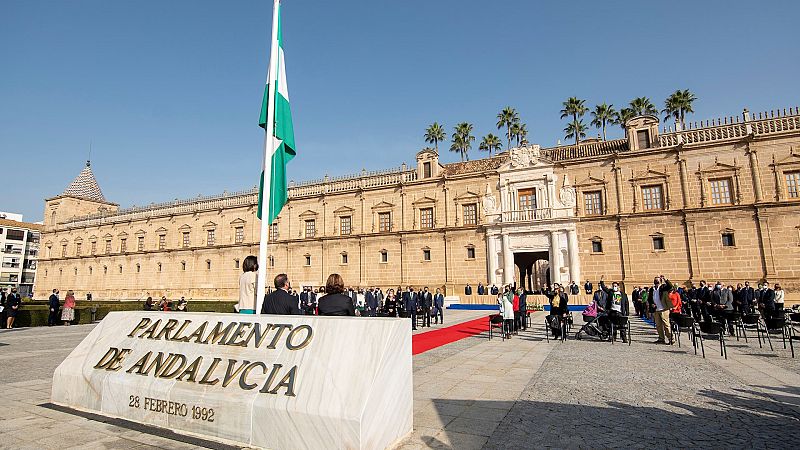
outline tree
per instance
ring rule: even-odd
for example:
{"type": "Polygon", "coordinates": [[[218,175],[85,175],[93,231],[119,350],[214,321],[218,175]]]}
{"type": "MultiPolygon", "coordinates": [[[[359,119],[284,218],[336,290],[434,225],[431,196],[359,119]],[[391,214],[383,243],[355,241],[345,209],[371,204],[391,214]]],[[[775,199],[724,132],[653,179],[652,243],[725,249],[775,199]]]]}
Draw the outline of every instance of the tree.
{"type": "Polygon", "coordinates": [[[658,110],[648,97],[639,97],[634,99],[630,103],[630,107],[633,111],[636,116],[643,115],[658,115],[658,110]]]}
{"type": "Polygon", "coordinates": [[[510,131],[512,138],[516,140],[516,144],[518,147],[523,143],[527,143],[527,136],[528,132],[526,124],[518,122],[512,125],[510,131]]]}
{"type": "Polygon", "coordinates": [[[446,140],[446,133],[444,127],[437,123],[439,122],[435,122],[426,129],[424,137],[426,143],[433,144],[436,151],[438,154],[438,143],[442,141],[446,140]]]}
{"type": "Polygon", "coordinates": [[[472,134],[473,129],[473,125],[469,123],[463,122],[458,124],[454,128],[454,132],[452,136],[452,143],[450,149],[451,151],[460,153],[462,162],[466,159],[469,160],[468,153],[475,138],[472,134]]]}
{"type": "Polygon", "coordinates": [[[511,128],[514,124],[519,122],[519,116],[516,110],[509,106],[504,108],[501,112],[497,114],[497,128],[501,129],[506,126],[506,132],[507,138],[508,148],[510,148],[510,144],[512,137],[511,128]]]}
{"type": "Polygon", "coordinates": [[[561,118],[563,119],[571,116],[572,120],[565,129],[566,134],[564,139],[575,138],[576,145],[579,145],[581,138],[585,137],[586,126],[583,123],[581,119],[588,110],[585,105],[585,100],[579,99],[576,97],[571,97],[566,101],[562,103],[564,107],[561,111],[561,118]],[[574,131],[571,134],[568,130],[570,129],[574,131]]]}
{"type": "Polygon", "coordinates": [[[676,121],[680,122],[683,127],[685,127],[685,117],[686,113],[694,113],[692,105],[696,99],[696,96],[688,90],[677,90],[665,99],[665,107],[662,111],[665,115],[664,121],[666,122],[672,116],[676,121]]]}
{"type": "Polygon", "coordinates": [[[619,124],[627,137],[627,132],[626,125],[627,121],[636,116],[635,112],[630,108],[622,108],[616,115],[615,123],[619,124]]]}
{"type": "Polygon", "coordinates": [[[494,151],[499,151],[501,148],[501,142],[499,137],[490,133],[483,137],[481,142],[479,145],[479,150],[488,151],[490,158],[494,151]]]}
{"type": "Polygon", "coordinates": [[[565,134],[565,139],[570,139],[574,138],[577,146],[581,139],[586,137],[586,133],[587,128],[585,124],[581,121],[573,121],[569,122],[567,126],[564,130],[565,134]]]}
{"type": "Polygon", "coordinates": [[[617,119],[617,113],[613,106],[603,103],[599,105],[596,105],[594,110],[591,112],[592,118],[591,125],[602,130],[602,137],[605,142],[606,139],[606,126],[608,125],[615,124],[617,119]]]}

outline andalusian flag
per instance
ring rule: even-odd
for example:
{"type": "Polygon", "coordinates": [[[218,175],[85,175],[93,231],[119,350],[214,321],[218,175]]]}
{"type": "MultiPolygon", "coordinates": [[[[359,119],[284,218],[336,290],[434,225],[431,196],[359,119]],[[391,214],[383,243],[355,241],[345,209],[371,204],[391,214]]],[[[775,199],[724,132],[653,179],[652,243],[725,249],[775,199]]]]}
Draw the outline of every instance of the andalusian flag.
{"type": "Polygon", "coordinates": [[[264,161],[261,175],[258,204],[258,217],[262,219],[262,208],[266,186],[268,210],[267,224],[272,223],[287,201],[287,188],[286,165],[295,155],[295,142],[285,69],[284,54],[280,14],[280,2],[276,0],[273,20],[277,20],[277,29],[273,33],[273,38],[268,79],[264,93],[259,121],[259,125],[275,137],[272,139],[266,138],[264,161]],[[276,90],[271,97],[270,93],[272,89],[276,90]],[[272,118],[272,127],[267,125],[272,118]]]}

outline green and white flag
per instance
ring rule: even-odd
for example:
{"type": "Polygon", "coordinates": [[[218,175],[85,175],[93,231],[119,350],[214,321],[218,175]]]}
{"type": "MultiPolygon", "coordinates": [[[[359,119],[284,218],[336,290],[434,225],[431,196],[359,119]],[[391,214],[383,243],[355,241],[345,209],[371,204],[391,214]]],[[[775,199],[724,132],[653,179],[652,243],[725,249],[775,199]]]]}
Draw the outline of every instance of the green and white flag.
{"type": "Polygon", "coordinates": [[[286,165],[296,154],[294,133],[286,77],[282,31],[280,15],[280,1],[275,1],[274,21],[277,17],[277,33],[273,32],[273,38],[268,79],[263,98],[260,116],[259,124],[268,133],[272,133],[273,139],[266,138],[264,161],[261,176],[258,203],[258,217],[263,220],[262,215],[264,200],[268,204],[267,224],[272,223],[287,201],[287,188],[286,165]],[[275,102],[270,106],[270,89],[275,89],[273,97],[275,102]],[[267,126],[272,117],[273,127],[267,126]],[[264,199],[266,191],[268,198],[264,199]]]}

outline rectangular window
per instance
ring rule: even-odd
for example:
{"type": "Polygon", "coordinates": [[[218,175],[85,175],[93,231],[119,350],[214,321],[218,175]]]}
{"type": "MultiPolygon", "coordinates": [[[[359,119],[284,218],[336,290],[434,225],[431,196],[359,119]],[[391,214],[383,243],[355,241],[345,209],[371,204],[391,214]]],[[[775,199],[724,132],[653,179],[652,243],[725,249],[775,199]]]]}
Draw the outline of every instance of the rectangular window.
{"type": "Polygon", "coordinates": [[[62,247],[61,257],[66,257],[67,251],[67,245],[65,244],[63,244],[62,247]]]}
{"type": "Polygon", "coordinates": [[[392,227],[391,226],[391,212],[385,212],[383,213],[379,213],[378,217],[379,219],[379,232],[390,232],[392,227]]]}
{"type": "Polygon", "coordinates": [[[311,256],[309,255],[305,255],[305,264],[306,266],[310,266],[311,264],[311,256]]]}
{"type": "Polygon", "coordinates": [[[25,233],[23,230],[7,229],[6,238],[8,240],[12,240],[23,241],[25,237],[25,233]]]}
{"type": "Polygon", "coordinates": [[[316,233],[315,223],[315,219],[308,219],[310,220],[305,220],[305,238],[314,238],[316,233]]]}
{"type": "Polygon", "coordinates": [[[120,253],[124,253],[127,251],[127,247],[126,243],[127,239],[123,238],[124,239],[120,239],[120,253]]]}
{"type": "Polygon", "coordinates": [[[270,225],[270,233],[269,240],[272,241],[277,241],[279,237],[278,227],[278,223],[274,223],[270,225]]]}
{"type": "Polygon", "coordinates": [[[475,249],[474,247],[467,247],[467,259],[474,259],[476,258],[476,254],[475,249]]]}
{"type": "Polygon", "coordinates": [[[346,253],[344,253],[340,256],[342,256],[342,264],[348,264],[348,254],[346,253]]]}
{"type": "Polygon", "coordinates": [[[82,243],[76,243],[76,250],[75,252],[76,256],[81,256],[82,250],[82,243]]]}
{"type": "Polygon", "coordinates": [[[643,201],[644,209],[647,210],[658,210],[663,209],[663,200],[662,185],[654,185],[652,186],[643,186],[641,189],[643,201]]]}
{"type": "Polygon", "coordinates": [[[717,205],[723,205],[732,204],[730,188],[730,179],[724,178],[726,179],[721,179],[709,180],[709,183],[711,191],[711,196],[712,204],[717,205]]]}
{"type": "Polygon", "coordinates": [[[786,184],[787,190],[787,194],[789,198],[800,198],[800,172],[789,172],[785,174],[786,184]]]}
{"type": "Polygon", "coordinates": [[[735,246],[735,242],[734,233],[727,232],[729,233],[722,233],[722,245],[725,247],[733,247],[735,246]]]}
{"type": "Polygon", "coordinates": [[[593,242],[592,240],[592,253],[602,253],[603,251],[602,241],[598,240],[594,240],[593,242]]]}
{"type": "Polygon", "coordinates": [[[430,178],[432,175],[431,167],[431,163],[429,162],[424,162],[423,165],[423,178],[430,178]]]}
{"type": "Polygon", "coordinates": [[[207,231],[207,246],[213,246],[215,243],[215,231],[214,229],[210,229],[208,230],[207,231]]]}
{"type": "Polygon", "coordinates": [[[186,248],[190,247],[190,232],[183,232],[182,235],[182,245],[185,249],[186,248]]]}
{"type": "Polygon", "coordinates": [[[471,204],[467,204],[463,205],[463,221],[464,225],[477,225],[477,204],[473,203],[471,204]]]}
{"type": "Polygon", "coordinates": [[[380,259],[381,263],[387,263],[388,261],[388,252],[385,250],[384,250],[380,252],[380,259]]]}
{"type": "Polygon", "coordinates": [[[105,248],[105,252],[106,254],[110,254],[112,251],[112,242],[109,238],[108,240],[106,240],[105,248]]]}
{"type": "Polygon", "coordinates": [[[637,130],[637,135],[638,149],[645,149],[650,148],[650,143],[649,134],[648,130],[637,130]]]}
{"type": "Polygon", "coordinates": [[[424,249],[423,252],[423,260],[426,261],[430,261],[431,259],[431,251],[428,249],[424,249]]]}
{"type": "Polygon", "coordinates": [[[138,238],[137,236],[137,251],[142,252],[144,251],[144,238],[143,236],[139,236],[138,238]]]}
{"type": "Polygon", "coordinates": [[[158,236],[158,249],[161,250],[165,250],[166,244],[166,235],[162,235],[164,234],[158,236]]]}
{"type": "Polygon", "coordinates": [[[95,255],[96,253],[96,241],[92,241],[90,245],[90,253],[91,255],[95,255]]]}
{"type": "Polygon", "coordinates": [[[520,189],[518,192],[518,201],[520,210],[527,210],[536,209],[536,197],[534,189],[520,189]]]}
{"type": "Polygon", "coordinates": [[[664,238],[660,236],[654,236],[656,237],[652,237],[653,246],[653,250],[660,251],[658,250],[663,250],[665,249],[664,242],[664,238]]]}
{"type": "Polygon", "coordinates": [[[240,261],[239,259],[235,259],[234,262],[235,269],[239,269],[240,267],[240,261]]]}
{"type": "Polygon", "coordinates": [[[421,208],[420,211],[420,222],[421,228],[425,229],[429,228],[433,228],[433,208],[421,208]]]}
{"type": "Polygon", "coordinates": [[[352,231],[352,227],[351,216],[344,216],[340,217],[340,234],[343,235],[350,235],[352,231]]]}
{"type": "Polygon", "coordinates": [[[235,243],[238,244],[242,244],[244,240],[244,227],[236,227],[235,230],[235,243]]]}
{"type": "Polygon", "coordinates": [[[589,216],[598,215],[602,215],[602,191],[590,191],[584,193],[585,215],[589,216]]]}

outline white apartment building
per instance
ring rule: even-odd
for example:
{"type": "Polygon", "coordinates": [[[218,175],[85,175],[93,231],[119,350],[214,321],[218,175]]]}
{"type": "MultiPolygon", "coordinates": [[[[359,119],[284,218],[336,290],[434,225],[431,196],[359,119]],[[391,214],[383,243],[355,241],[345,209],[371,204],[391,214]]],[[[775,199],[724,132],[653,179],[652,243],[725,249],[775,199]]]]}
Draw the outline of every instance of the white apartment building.
{"type": "Polygon", "coordinates": [[[0,287],[7,288],[16,287],[23,297],[31,296],[34,291],[37,265],[39,255],[40,235],[42,228],[41,224],[23,222],[20,214],[0,212],[0,287]]]}

